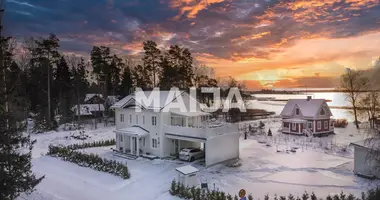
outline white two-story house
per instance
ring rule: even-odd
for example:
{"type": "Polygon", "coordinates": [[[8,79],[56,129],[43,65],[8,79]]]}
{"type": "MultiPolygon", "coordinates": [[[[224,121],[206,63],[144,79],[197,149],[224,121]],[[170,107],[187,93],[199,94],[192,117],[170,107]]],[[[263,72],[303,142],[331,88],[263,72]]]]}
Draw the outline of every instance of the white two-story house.
{"type": "Polygon", "coordinates": [[[116,148],[120,152],[137,156],[146,155],[153,155],[161,158],[176,155],[182,148],[193,147],[202,148],[205,152],[205,157],[206,167],[223,161],[239,158],[239,140],[238,125],[227,123],[213,123],[209,113],[202,111],[200,104],[192,97],[188,93],[180,91],[173,95],[170,91],[137,91],[114,104],[111,108],[115,110],[116,124],[116,148]],[[141,96],[149,97],[151,102],[145,102],[140,99],[141,96]],[[183,101],[183,104],[178,103],[183,101]]]}

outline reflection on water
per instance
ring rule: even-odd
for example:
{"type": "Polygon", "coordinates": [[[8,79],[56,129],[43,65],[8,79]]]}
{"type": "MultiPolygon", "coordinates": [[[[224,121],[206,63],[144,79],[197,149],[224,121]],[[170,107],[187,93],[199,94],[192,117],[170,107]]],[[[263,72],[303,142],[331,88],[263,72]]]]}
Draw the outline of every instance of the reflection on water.
{"type": "MultiPolygon", "coordinates": [[[[324,99],[332,101],[326,103],[330,106],[342,107],[345,106],[351,106],[344,93],[340,92],[310,92],[306,94],[255,94],[252,96],[259,97],[273,97],[277,99],[285,100],[290,99],[298,99],[307,98],[307,96],[311,96],[315,99],[324,99]]],[[[248,106],[250,108],[263,109],[274,112],[278,115],[280,114],[286,102],[278,101],[261,101],[251,100],[248,106]]],[[[333,115],[335,119],[341,118],[345,118],[350,121],[353,121],[353,118],[349,110],[341,109],[331,109],[333,115]]]]}

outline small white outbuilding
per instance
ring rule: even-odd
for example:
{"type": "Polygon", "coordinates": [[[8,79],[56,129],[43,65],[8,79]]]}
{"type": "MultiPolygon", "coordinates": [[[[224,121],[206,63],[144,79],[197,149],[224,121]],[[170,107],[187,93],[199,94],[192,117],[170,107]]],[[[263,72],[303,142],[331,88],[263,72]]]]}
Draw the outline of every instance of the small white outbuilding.
{"type": "Polygon", "coordinates": [[[176,170],[178,173],[178,175],[177,182],[182,183],[184,186],[189,187],[197,186],[198,184],[197,174],[199,171],[198,169],[190,165],[185,165],[187,166],[184,166],[176,168],[176,170]]]}
{"type": "Polygon", "coordinates": [[[375,151],[378,152],[379,150],[380,140],[368,139],[367,140],[363,140],[356,142],[350,144],[355,147],[354,148],[354,173],[359,176],[372,179],[376,178],[380,178],[380,168],[379,164],[374,158],[374,157],[370,155],[375,151]]]}

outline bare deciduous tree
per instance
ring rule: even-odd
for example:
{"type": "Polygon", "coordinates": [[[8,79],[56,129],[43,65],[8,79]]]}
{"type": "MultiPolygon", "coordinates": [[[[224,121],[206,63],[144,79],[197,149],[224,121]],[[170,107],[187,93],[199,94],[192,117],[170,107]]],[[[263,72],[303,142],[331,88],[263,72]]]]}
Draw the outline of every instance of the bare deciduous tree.
{"type": "Polygon", "coordinates": [[[358,117],[359,97],[364,94],[362,92],[367,90],[369,85],[369,80],[368,78],[364,76],[363,71],[358,70],[354,70],[348,69],[346,73],[341,76],[340,89],[345,92],[347,100],[349,101],[352,107],[356,127],[359,128],[358,117]]]}

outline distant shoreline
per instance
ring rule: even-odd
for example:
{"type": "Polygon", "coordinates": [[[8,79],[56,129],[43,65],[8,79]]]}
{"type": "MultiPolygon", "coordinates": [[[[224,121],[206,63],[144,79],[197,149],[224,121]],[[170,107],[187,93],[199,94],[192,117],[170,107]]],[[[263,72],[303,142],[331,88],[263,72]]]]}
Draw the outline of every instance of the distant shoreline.
{"type": "MultiPolygon", "coordinates": [[[[299,94],[316,93],[344,93],[348,92],[344,90],[330,89],[314,89],[316,90],[311,89],[309,90],[269,90],[251,91],[247,91],[247,93],[254,94],[299,94]]],[[[367,90],[365,91],[359,91],[362,92],[370,92],[374,90],[367,90]]]]}

